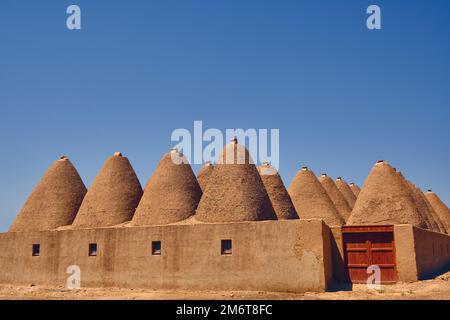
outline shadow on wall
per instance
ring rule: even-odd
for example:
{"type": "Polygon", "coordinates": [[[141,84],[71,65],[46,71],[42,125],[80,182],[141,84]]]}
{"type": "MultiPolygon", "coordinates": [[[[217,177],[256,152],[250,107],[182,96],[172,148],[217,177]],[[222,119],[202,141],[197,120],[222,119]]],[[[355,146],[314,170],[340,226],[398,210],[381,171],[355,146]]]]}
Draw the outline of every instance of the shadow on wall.
{"type": "Polygon", "coordinates": [[[419,278],[419,280],[431,280],[444,274],[450,271],[450,263],[447,264],[447,265],[439,269],[435,272],[427,273],[422,274],[419,278]]]}
{"type": "Polygon", "coordinates": [[[335,281],[330,285],[330,286],[327,291],[331,292],[346,291],[352,291],[353,289],[353,284],[349,282],[350,283],[346,283],[335,281]]]}
{"type": "Polygon", "coordinates": [[[353,286],[349,279],[345,262],[343,258],[342,245],[342,235],[340,227],[334,227],[330,228],[331,236],[330,235],[332,255],[333,271],[333,284],[329,287],[329,291],[351,291],[353,286]]]}
{"type": "Polygon", "coordinates": [[[418,273],[418,279],[423,280],[432,279],[449,271],[450,269],[450,236],[417,228],[413,228],[417,269],[418,273]]]}

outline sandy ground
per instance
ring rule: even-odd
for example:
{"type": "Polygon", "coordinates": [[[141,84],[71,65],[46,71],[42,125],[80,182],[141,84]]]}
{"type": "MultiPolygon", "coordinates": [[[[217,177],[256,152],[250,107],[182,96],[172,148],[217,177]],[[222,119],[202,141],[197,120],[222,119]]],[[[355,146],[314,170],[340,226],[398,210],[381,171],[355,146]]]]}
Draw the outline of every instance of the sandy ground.
{"type": "Polygon", "coordinates": [[[215,291],[184,291],[174,290],[166,291],[142,289],[100,288],[89,288],[77,290],[70,290],[63,288],[55,288],[40,286],[20,286],[0,285],[0,300],[18,299],[81,300],[170,300],[174,299],[187,300],[205,299],[210,300],[356,300],[413,300],[417,299],[436,300],[450,300],[450,272],[434,279],[412,283],[400,283],[393,285],[382,286],[381,290],[368,289],[365,285],[354,285],[352,291],[339,291],[320,293],[307,292],[301,294],[247,291],[229,291],[225,292],[215,291]]]}

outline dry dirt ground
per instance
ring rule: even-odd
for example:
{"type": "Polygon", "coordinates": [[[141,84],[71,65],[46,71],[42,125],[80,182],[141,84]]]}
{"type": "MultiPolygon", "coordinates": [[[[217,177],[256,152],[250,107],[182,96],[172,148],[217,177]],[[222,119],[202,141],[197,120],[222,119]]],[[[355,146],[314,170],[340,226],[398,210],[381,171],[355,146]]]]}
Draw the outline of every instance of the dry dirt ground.
{"type": "Polygon", "coordinates": [[[413,300],[417,299],[436,300],[450,300],[450,272],[449,272],[434,279],[412,283],[400,283],[393,285],[382,286],[381,290],[368,289],[365,285],[354,285],[352,291],[339,291],[320,293],[307,292],[301,294],[245,291],[229,291],[225,292],[215,291],[189,291],[171,290],[167,291],[143,289],[99,288],[89,288],[78,290],[70,290],[63,288],[55,288],[40,286],[18,286],[0,285],[0,300],[24,299],[73,300],[170,300],[174,299],[187,300],[205,299],[210,300],[413,300]]]}

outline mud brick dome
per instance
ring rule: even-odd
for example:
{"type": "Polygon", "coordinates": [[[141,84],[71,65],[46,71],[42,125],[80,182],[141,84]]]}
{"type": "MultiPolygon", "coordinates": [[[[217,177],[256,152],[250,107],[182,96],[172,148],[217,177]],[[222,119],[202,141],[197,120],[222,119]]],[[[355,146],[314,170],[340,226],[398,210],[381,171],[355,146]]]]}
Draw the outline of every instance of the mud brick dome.
{"type": "Polygon", "coordinates": [[[429,208],[426,203],[423,203],[421,196],[422,192],[417,192],[415,186],[409,181],[405,179],[402,173],[398,171],[394,168],[394,169],[401,180],[406,186],[409,190],[410,195],[412,198],[415,206],[420,215],[425,222],[426,228],[433,231],[437,232],[441,232],[445,233],[445,229],[443,228],[442,223],[434,214],[434,212],[429,210],[429,208]]]}
{"type": "Polygon", "coordinates": [[[334,226],[340,226],[345,224],[345,220],[339,213],[326,191],[313,172],[306,167],[303,167],[295,176],[288,190],[297,212],[301,219],[309,219],[313,218],[322,219],[329,225],[334,226]]]}
{"type": "Polygon", "coordinates": [[[238,138],[233,138],[229,144],[225,145],[223,150],[219,156],[217,163],[220,164],[237,164],[250,165],[254,165],[253,159],[248,151],[244,145],[238,143],[238,138]]]}
{"type": "Polygon", "coordinates": [[[276,169],[266,162],[261,165],[258,169],[265,188],[269,196],[269,198],[274,209],[277,217],[279,220],[290,219],[297,219],[299,218],[295,210],[294,206],[285,186],[279,174],[276,169]]]}
{"type": "Polygon", "coordinates": [[[325,174],[322,174],[319,178],[320,182],[326,191],[336,208],[341,216],[346,220],[349,218],[351,211],[350,207],[343,195],[339,190],[333,180],[325,174]]]}
{"type": "Polygon", "coordinates": [[[427,205],[426,200],[423,196],[422,192],[417,188],[415,186],[412,182],[405,180],[410,189],[413,199],[417,209],[424,219],[428,229],[436,232],[440,232],[444,233],[446,232],[442,225],[442,221],[438,220],[435,214],[431,208],[427,205]]]}
{"type": "Polygon", "coordinates": [[[116,225],[131,220],[141,198],[143,192],[139,181],[128,159],[122,156],[121,152],[116,152],[115,155],[107,159],[100,172],[89,189],[85,197],[72,226],[81,228],[92,227],[103,227],[116,225]]]}
{"type": "Polygon", "coordinates": [[[352,210],[354,206],[356,201],[356,197],[350,187],[345,180],[340,177],[338,177],[335,182],[337,187],[344,197],[349,205],[352,210]]]}
{"type": "Polygon", "coordinates": [[[450,234],[450,211],[449,209],[444,202],[442,202],[440,198],[431,190],[428,190],[425,194],[425,196],[436,214],[439,217],[443,224],[448,234],[450,234]]]}
{"type": "Polygon", "coordinates": [[[214,169],[214,165],[210,162],[207,162],[201,169],[198,173],[197,178],[199,184],[203,192],[204,192],[209,181],[211,175],[214,169]]]}
{"type": "Polygon", "coordinates": [[[205,222],[232,222],[245,221],[276,220],[277,218],[264,185],[256,167],[253,163],[249,153],[243,145],[238,144],[237,139],[233,139],[231,143],[225,146],[211,175],[210,180],[202,197],[195,216],[197,220],[205,222]]]}
{"type": "Polygon", "coordinates": [[[358,196],[360,192],[360,187],[356,184],[352,182],[352,183],[349,184],[349,186],[355,196],[355,197],[359,197],[358,196]]]}
{"type": "Polygon", "coordinates": [[[55,229],[62,226],[70,225],[73,221],[78,210],[87,191],[85,186],[77,171],[71,162],[67,157],[63,156],[51,165],[29,197],[13,223],[9,231],[43,231],[55,229]]]}
{"type": "Polygon", "coordinates": [[[429,212],[425,212],[421,206],[420,200],[415,193],[413,189],[414,187],[406,180],[401,172],[400,172],[396,170],[398,169],[394,168],[393,169],[395,173],[398,177],[401,182],[404,186],[405,191],[408,193],[412,200],[412,202],[420,217],[422,221],[424,221],[425,225],[421,227],[431,230],[435,231],[436,229],[440,230],[439,229],[435,221],[429,217],[429,212]]]}
{"type": "Polygon", "coordinates": [[[428,209],[428,210],[431,214],[434,220],[438,226],[442,233],[446,233],[448,234],[449,232],[443,219],[441,219],[439,215],[436,212],[422,191],[418,188],[417,188],[428,209]]]}
{"type": "Polygon", "coordinates": [[[171,152],[165,154],[162,158],[157,168],[145,187],[143,195],[130,225],[138,226],[151,225],[160,225],[173,223],[184,220],[194,215],[196,209],[202,194],[200,186],[185,156],[174,148],[171,152]]]}
{"type": "Polygon", "coordinates": [[[365,182],[358,197],[347,224],[350,225],[369,225],[410,224],[422,228],[427,228],[425,220],[416,207],[408,186],[390,165],[385,161],[381,160],[375,164],[365,182]]]}

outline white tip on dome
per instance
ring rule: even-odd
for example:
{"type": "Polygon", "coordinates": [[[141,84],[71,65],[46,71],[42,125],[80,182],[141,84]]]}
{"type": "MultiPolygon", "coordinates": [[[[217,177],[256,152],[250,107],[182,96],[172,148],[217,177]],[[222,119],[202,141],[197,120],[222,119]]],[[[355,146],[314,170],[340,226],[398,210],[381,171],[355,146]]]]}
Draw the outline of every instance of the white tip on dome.
{"type": "Polygon", "coordinates": [[[120,152],[116,152],[115,151],[114,156],[121,157],[122,157],[122,153],[120,152]]]}
{"type": "Polygon", "coordinates": [[[384,160],[378,160],[376,163],[376,165],[388,164],[388,162],[384,160]]]}

